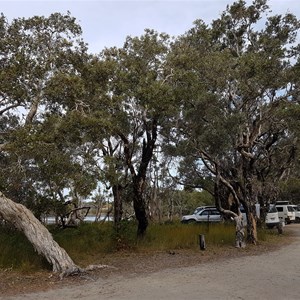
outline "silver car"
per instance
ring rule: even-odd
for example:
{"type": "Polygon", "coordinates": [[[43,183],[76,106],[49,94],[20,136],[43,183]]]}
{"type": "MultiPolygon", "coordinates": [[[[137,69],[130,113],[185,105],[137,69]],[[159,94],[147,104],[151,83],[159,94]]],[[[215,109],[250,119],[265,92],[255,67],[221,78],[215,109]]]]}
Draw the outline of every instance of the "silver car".
{"type": "Polygon", "coordinates": [[[198,211],[195,211],[195,213],[190,215],[186,215],[182,217],[181,222],[184,223],[203,222],[220,222],[222,219],[220,212],[214,207],[210,207],[208,208],[204,208],[198,211]]]}

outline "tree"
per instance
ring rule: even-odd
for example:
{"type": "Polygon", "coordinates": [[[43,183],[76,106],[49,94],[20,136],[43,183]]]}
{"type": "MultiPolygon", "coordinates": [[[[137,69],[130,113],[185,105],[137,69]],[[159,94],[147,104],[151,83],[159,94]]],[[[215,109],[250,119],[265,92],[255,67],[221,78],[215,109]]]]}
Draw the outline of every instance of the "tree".
{"type": "Polygon", "coordinates": [[[296,140],[283,113],[296,105],[292,95],[294,90],[293,65],[299,54],[299,47],[294,45],[300,22],[292,14],[266,17],[268,7],[265,0],[257,0],[247,7],[245,1],[239,1],[229,6],[219,19],[213,21],[210,27],[198,20],[190,31],[178,39],[173,48],[174,85],[181,100],[181,106],[176,123],[171,130],[177,133],[169,136],[174,137],[173,146],[182,157],[190,157],[200,174],[206,171],[212,178],[215,185],[214,193],[217,205],[221,211],[234,217],[240,215],[239,208],[242,203],[247,215],[247,237],[252,244],[257,242],[255,211],[254,204],[258,201],[265,206],[270,200],[270,191],[265,187],[271,182],[276,182],[286,176],[294,161],[296,140]],[[236,211],[223,208],[221,198],[229,194],[233,203],[236,211]],[[260,29],[263,16],[266,21],[265,26],[260,29]]]}
{"type": "Polygon", "coordinates": [[[99,168],[98,179],[105,183],[112,191],[114,198],[114,212],[115,224],[117,230],[122,217],[122,205],[124,194],[131,195],[136,217],[138,221],[138,235],[142,236],[145,232],[148,225],[147,209],[145,200],[146,176],[148,167],[153,155],[159,131],[159,127],[168,117],[172,103],[172,92],[168,83],[171,71],[164,67],[165,58],[169,50],[169,37],[147,29],[144,36],[132,38],[128,36],[122,49],[114,48],[106,49],[98,56],[91,55],[74,73],[56,72],[49,85],[47,97],[54,102],[53,107],[59,102],[67,112],[62,119],[71,118],[72,114],[76,116],[71,123],[70,128],[80,126],[80,145],[88,145],[91,160],[90,167],[93,163],[99,168]]]}
{"type": "Polygon", "coordinates": [[[169,37],[164,34],[159,34],[151,30],[146,30],[143,36],[134,38],[128,37],[125,42],[124,47],[120,49],[106,49],[103,54],[106,61],[114,61],[116,64],[115,74],[111,82],[111,98],[113,105],[110,112],[110,123],[113,124],[113,136],[123,148],[123,169],[125,178],[127,173],[131,178],[129,185],[132,192],[132,199],[136,217],[138,221],[138,236],[143,236],[148,226],[148,219],[145,199],[146,177],[149,164],[154,154],[160,126],[167,118],[170,113],[170,107],[172,107],[172,92],[167,80],[171,75],[171,71],[165,65],[165,58],[169,50],[169,37]]]}
{"type": "MultiPolygon", "coordinates": [[[[21,183],[23,173],[26,168],[33,170],[36,165],[47,167],[51,164],[49,157],[42,155],[53,146],[53,141],[47,141],[45,131],[42,140],[35,142],[45,121],[54,109],[47,102],[46,92],[48,85],[55,73],[61,70],[67,72],[71,70],[78,59],[85,55],[86,45],[80,40],[73,40],[81,35],[81,29],[70,15],[63,15],[55,13],[47,17],[35,17],[27,19],[14,19],[10,25],[2,14],[0,20],[0,58],[1,62],[0,83],[0,119],[1,128],[0,139],[1,163],[5,163],[6,168],[1,170],[1,178],[5,178],[5,171],[10,170],[7,174],[11,177],[0,183],[5,192],[14,195],[10,183],[21,183]],[[12,178],[15,174],[20,175],[17,181],[12,178]],[[30,148],[33,146],[40,146],[37,148],[30,148]],[[41,159],[39,165],[38,155],[41,159]]],[[[14,202],[1,193],[0,199],[1,217],[24,232],[35,248],[40,253],[53,265],[53,271],[68,274],[80,271],[64,250],[60,248],[46,228],[39,222],[29,210],[22,205],[14,202]]],[[[36,185],[33,190],[37,192],[42,189],[32,180],[31,185],[36,185]]],[[[57,111],[63,111],[63,104],[56,104],[57,111]]],[[[18,196],[25,196],[26,192],[18,196]]],[[[55,171],[51,171],[52,176],[55,171]]]]}
{"type": "Polygon", "coordinates": [[[52,266],[54,272],[59,272],[63,276],[81,272],[81,270],[73,261],[66,252],[66,251],[59,246],[53,239],[50,233],[34,216],[26,207],[21,204],[16,203],[7,198],[1,193],[0,194],[1,208],[0,217],[14,226],[14,227],[23,232],[28,239],[32,244],[37,252],[45,257],[52,266]]]}

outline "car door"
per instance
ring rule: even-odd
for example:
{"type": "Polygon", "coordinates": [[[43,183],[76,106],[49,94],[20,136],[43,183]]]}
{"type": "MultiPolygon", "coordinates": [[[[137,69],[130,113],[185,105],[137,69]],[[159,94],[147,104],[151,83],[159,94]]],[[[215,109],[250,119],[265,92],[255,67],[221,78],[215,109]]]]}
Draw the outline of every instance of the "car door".
{"type": "Polygon", "coordinates": [[[214,209],[210,211],[210,222],[219,222],[220,220],[220,212],[216,209],[214,209]]]}
{"type": "Polygon", "coordinates": [[[210,216],[209,214],[209,210],[205,209],[201,211],[198,215],[198,221],[201,222],[205,222],[209,221],[210,216]]]}

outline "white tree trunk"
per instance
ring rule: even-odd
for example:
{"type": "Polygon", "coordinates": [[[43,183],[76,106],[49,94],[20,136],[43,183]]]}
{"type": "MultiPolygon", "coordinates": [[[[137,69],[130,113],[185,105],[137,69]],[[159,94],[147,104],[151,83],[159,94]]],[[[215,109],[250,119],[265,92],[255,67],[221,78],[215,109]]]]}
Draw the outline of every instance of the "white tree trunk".
{"type": "Polygon", "coordinates": [[[4,220],[11,224],[19,230],[23,232],[38,253],[44,256],[53,267],[53,271],[61,273],[62,276],[73,274],[81,272],[81,270],[72,260],[64,249],[59,246],[57,242],[55,242],[52,236],[45,226],[35,217],[31,211],[21,204],[19,204],[7,198],[0,192],[0,217],[4,220]]]}
{"type": "Polygon", "coordinates": [[[236,247],[239,248],[244,248],[245,246],[245,240],[244,242],[245,235],[243,223],[243,217],[241,213],[235,217],[234,218],[236,225],[236,247]]]}

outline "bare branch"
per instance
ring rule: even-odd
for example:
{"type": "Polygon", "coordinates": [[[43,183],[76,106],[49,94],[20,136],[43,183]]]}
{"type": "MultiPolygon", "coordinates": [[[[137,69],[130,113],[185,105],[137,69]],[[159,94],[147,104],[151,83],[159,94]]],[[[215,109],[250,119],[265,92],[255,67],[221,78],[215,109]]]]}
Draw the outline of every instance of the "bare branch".
{"type": "Polygon", "coordinates": [[[39,100],[37,99],[33,101],[27,116],[25,122],[26,125],[31,124],[35,115],[36,115],[39,103],[39,100]]]}
{"type": "Polygon", "coordinates": [[[19,106],[19,103],[15,104],[14,104],[7,107],[1,110],[0,111],[0,115],[1,115],[7,111],[13,108],[15,108],[19,106]]]}

